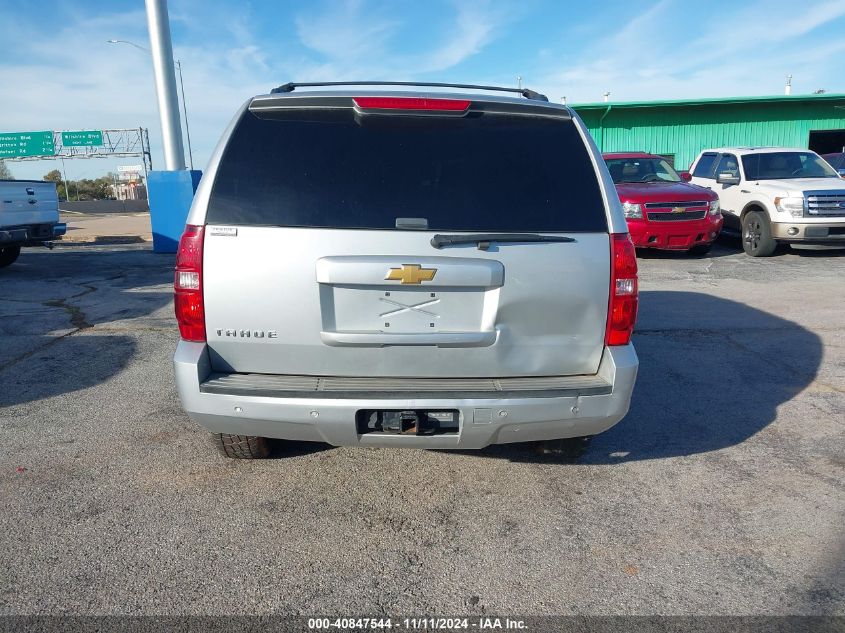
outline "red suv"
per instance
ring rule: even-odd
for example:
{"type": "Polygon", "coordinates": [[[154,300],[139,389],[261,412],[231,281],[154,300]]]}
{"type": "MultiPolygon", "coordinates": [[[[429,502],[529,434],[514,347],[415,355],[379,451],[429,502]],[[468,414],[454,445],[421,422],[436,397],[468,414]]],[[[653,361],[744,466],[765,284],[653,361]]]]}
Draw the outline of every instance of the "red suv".
{"type": "Polygon", "coordinates": [[[723,220],[720,209],[718,195],[711,190],[685,182],[663,157],[640,152],[603,154],[622,204],[632,240],[637,248],[653,248],[671,250],[685,250],[698,254],[708,252],[722,228],[723,220]]]}

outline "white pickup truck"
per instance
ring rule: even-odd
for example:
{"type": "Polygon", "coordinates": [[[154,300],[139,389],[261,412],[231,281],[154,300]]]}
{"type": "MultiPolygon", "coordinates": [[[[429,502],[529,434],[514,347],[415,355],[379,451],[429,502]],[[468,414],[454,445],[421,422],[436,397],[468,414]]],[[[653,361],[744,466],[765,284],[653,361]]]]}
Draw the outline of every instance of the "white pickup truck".
{"type": "Polygon", "coordinates": [[[43,246],[52,247],[52,240],[66,233],[66,225],[59,222],[58,200],[55,182],[24,180],[0,180],[0,268],[11,265],[18,257],[22,246],[43,246]]]}
{"type": "Polygon", "coordinates": [[[816,153],[805,149],[744,147],[703,150],[691,166],[692,183],[711,189],[718,194],[724,221],[723,231],[741,233],[744,252],[753,257],[770,256],[779,243],[845,246],[845,184],[834,169],[816,153]]]}

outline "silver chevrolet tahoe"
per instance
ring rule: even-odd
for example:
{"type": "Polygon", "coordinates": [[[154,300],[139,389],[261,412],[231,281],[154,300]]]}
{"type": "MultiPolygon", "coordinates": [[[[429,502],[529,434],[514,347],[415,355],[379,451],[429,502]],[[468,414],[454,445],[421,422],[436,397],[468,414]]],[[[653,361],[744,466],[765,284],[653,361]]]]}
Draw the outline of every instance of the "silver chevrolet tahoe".
{"type": "Polygon", "coordinates": [[[545,454],[570,454],[591,436],[611,428],[627,413],[639,363],[630,339],[637,311],[637,262],[617,196],[603,159],[576,113],[529,90],[434,84],[394,85],[357,84],[288,84],[246,101],[222,136],[199,187],[178,249],[175,277],[175,308],[181,336],[174,358],[177,389],[188,416],[213,433],[218,446],[229,458],[267,457],[271,438],[345,446],[476,449],[492,444],[535,441],[545,454]]]}

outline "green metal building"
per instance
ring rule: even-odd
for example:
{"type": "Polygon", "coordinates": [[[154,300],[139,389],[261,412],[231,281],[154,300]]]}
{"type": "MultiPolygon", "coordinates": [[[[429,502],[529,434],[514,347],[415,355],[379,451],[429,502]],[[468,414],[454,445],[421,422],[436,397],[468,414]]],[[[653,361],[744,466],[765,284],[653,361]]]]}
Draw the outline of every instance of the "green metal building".
{"type": "Polygon", "coordinates": [[[686,169],[702,149],[729,146],[783,146],[808,148],[820,153],[841,152],[845,146],[845,94],[804,95],[628,102],[608,102],[572,105],[584,121],[602,151],[644,151],[665,156],[679,169],[686,169]]]}

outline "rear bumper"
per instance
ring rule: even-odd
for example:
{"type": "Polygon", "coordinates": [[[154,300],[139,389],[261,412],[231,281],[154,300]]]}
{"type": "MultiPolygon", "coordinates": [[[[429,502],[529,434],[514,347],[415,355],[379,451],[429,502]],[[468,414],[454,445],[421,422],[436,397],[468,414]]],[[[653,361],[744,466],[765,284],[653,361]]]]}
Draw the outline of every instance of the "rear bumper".
{"type": "Polygon", "coordinates": [[[636,248],[653,248],[669,250],[688,250],[696,246],[712,243],[721,231],[723,224],[723,217],[719,215],[715,216],[707,215],[703,220],[671,222],[673,221],[655,222],[640,220],[628,220],[629,233],[636,248]]]}
{"type": "Polygon", "coordinates": [[[203,390],[202,386],[212,373],[206,344],[180,341],[174,357],[176,385],[183,407],[191,418],[211,432],[262,436],[291,440],[324,442],[337,446],[360,446],[479,449],[491,444],[553,439],[597,434],[611,428],[627,414],[638,367],[638,361],[633,345],[605,348],[598,374],[608,386],[604,393],[595,396],[595,390],[574,388],[569,390],[524,392],[427,394],[420,393],[413,397],[369,393],[334,395],[314,391],[313,396],[297,393],[290,397],[273,397],[266,395],[247,395],[235,389],[233,393],[203,390]],[[459,432],[452,434],[422,436],[375,433],[358,434],[356,427],[356,413],[361,410],[388,410],[392,409],[455,410],[459,411],[459,432]]]}
{"type": "Polygon", "coordinates": [[[25,245],[37,245],[66,234],[67,226],[65,223],[56,223],[54,224],[40,224],[25,226],[19,226],[0,230],[0,246],[25,245]]]}
{"type": "Polygon", "coordinates": [[[28,234],[26,229],[12,229],[8,230],[0,230],[0,246],[16,245],[25,243],[28,239],[28,234]]]}

